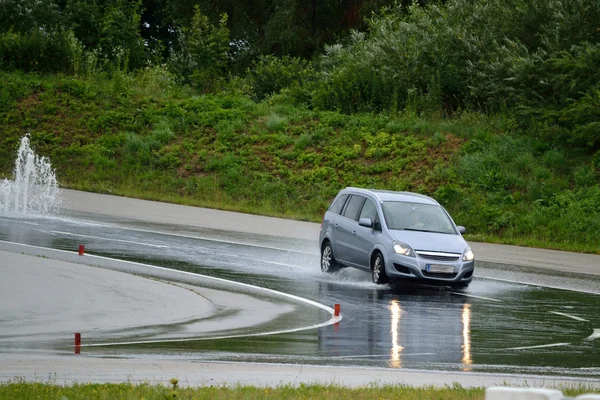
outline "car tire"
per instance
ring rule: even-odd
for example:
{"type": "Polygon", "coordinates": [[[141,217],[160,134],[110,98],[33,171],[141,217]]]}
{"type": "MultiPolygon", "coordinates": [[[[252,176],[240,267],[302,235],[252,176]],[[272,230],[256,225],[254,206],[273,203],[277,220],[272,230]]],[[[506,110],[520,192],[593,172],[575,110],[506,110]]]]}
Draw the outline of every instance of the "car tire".
{"type": "Polygon", "coordinates": [[[381,253],[377,252],[373,260],[372,267],[372,277],[373,283],[378,284],[378,285],[388,283],[389,281],[388,277],[385,270],[385,265],[383,257],[381,253]]]}
{"type": "Polygon", "coordinates": [[[340,269],[339,265],[335,259],[332,248],[331,243],[327,241],[323,245],[321,251],[321,271],[325,273],[331,273],[335,272],[340,269]]]}

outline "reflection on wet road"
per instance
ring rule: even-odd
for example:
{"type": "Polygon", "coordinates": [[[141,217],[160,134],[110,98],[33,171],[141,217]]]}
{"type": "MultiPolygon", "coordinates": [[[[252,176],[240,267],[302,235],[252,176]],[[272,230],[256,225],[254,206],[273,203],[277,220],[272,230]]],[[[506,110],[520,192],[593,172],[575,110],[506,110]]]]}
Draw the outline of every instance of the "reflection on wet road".
{"type": "Polygon", "coordinates": [[[340,323],[313,330],[261,337],[165,342],[90,349],[95,355],[138,357],[149,355],[176,359],[249,361],[371,366],[375,367],[528,373],[561,375],[600,376],[600,341],[592,335],[599,328],[600,282],[589,278],[550,276],[526,269],[479,263],[471,286],[462,293],[439,287],[380,286],[372,285],[369,274],[356,270],[344,269],[333,275],[324,275],[319,271],[317,242],[228,232],[177,226],[155,225],[88,215],[48,218],[0,217],[0,240],[73,251],[82,243],[89,253],[204,274],[268,288],[303,297],[330,306],[339,302],[344,319],[340,323]],[[562,290],[577,287],[583,291],[562,290]]]}

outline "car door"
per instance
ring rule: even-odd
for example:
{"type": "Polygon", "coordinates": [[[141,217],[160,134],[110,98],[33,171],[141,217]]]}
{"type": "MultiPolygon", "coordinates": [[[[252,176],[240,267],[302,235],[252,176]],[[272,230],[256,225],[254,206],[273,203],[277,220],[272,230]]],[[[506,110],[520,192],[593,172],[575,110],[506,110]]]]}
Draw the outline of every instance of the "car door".
{"type": "Polygon", "coordinates": [[[335,235],[338,253],[335,257],[342,262],[359,265],[359,255],[358,242],[356,238],[358,223],[358,217],[363,204],[365,200],[364,196],[353,194],[347,202],[341,217],[335,229],[336,231],[335,235]]]}
{"type": "Polygon", "coordinates": [[[334,201],[326,213],[323,220],[321,228],[321,238],[327,237],[331,240],[334,256],[336,259],[341,260],[338,256],[339,250],[338,252],[337,237],[337,229],[339,226],[340,219],[343,218],[342,213],[345,207],[347,201],[350,196],[349,194],[340,194],[334,201]]]}
{"type": "Polygon", "coordinates": [[[381,227],[380,220],[375,202],[371,199],[367,198],[363,205],[360,213],[358,219],[365,218],[369,218],[373,223],[373,227],[366,227],[358,225],[356,229],[356,234],[354,239],[356,251],[356,262],[363,267],[370,269],[370,255],[375,244],[378,240],[378,238],[381,233],[381,227]]]}

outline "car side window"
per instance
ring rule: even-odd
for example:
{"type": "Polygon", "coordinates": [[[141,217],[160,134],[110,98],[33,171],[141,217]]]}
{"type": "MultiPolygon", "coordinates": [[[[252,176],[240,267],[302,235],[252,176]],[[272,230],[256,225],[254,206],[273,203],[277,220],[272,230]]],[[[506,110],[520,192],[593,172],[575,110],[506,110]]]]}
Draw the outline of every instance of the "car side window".
{"type": "Polygon", "coordinates": [[[364,218],[370,218],[373,223],[373,229],[381,231],[381,226],[378,215],[376,206],[374,201],[370,199],[366,199],[359,217],[359,219],[364,218]]]}
{"type": "Polygon", "coordinates": [[[347,194],[343,194],[338,197],[331,206],[329,210],[329,211],[334,213],[337,214],[341,214],[343,208],[349,195],[347,194]]]}
{"type": "Polygon", "coordinates": [[[359,212],[365,200],[365,198],[361,196],[357,195],[352,195],[343,213],[345,217],[358,221],[359,212]]]}
{"type": "Polygon", "coordinates": [[[371,199],[366,199],[366,200],[362,208],[359,218],[370,218],[373,222],[377,216],[377,212],[375,204],[371,199]]]}

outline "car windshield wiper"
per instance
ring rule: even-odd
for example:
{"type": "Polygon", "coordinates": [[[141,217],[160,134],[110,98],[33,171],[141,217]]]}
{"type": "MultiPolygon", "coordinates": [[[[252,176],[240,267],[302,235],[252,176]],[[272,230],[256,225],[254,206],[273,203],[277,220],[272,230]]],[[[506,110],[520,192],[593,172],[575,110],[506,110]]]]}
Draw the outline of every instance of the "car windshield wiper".
{"type": "Polygon", "coordinates": [[[402,230],[413,231],[423,232],[434,233],[439,233],[446,234],[446,232],[437,231],[433,230],[429,230],[413,228],[405,228],[402,230]]]}

